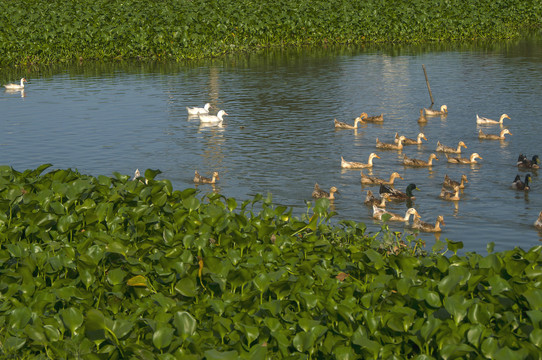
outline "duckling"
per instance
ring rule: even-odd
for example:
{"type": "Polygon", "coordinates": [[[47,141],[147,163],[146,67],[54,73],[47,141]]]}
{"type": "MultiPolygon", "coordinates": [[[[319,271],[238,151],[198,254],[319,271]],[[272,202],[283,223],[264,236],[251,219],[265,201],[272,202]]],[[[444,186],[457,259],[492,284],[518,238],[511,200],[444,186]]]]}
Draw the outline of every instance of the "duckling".
{"type": "Polygon", "coordinates": [[[415,184],[411,183],[406,188],[406,192],[403,192],[396,189],[391,188],[390,186],[383,184],[381,184],[379,191],[380,194],[386,193],[390,193],[389,198],[390,200],[401,201],[408,200],[412,200],[416,199],[412,192],[414,190],[419,190],[416,186],[415,184]]]}
{"type": "Polygon", "coordinates": [[[334,186],[330,188],[330,192],[329,193],[320,188],[320,187],[316,182],[312,193],[312,197],[317,199],[320,198],[326,198],[330,200],[331,200],[335,199],[334,195],[335,193],[339,193],[337,188],[334,186]]]}
{"type": "Polygon", "coordinates": [[[445,226],[445,223],[442,215],[437,216],[437,217],[435,225],[430,224],[422,221],[418,218],[414,217],[412,228],[417,229],[424,232],[441,232],[442,230],[440,226],[445,226]]]}
{"type": "Polygon", "coordinates": [[[370,206],[376,206],[380,208],[385,208],[385,203],[388,199],[388,194],[382,194],[380,199],[376,198],[373,194],[371,190],[367,190],[367,194],[365,200],[364,199],[364,204],[370,206]]]}
{"type": "Polygon", "coordinates": [[[370,184],[377,185],[379,184],[392,185],[394,184],[394,180],[397,178],[404,179],[397,172],[393,172],[390,176],[389,180],[387,182],[386,180],[371,176],[365,175],[362,170],[360,173],[361,175],[361,183],[364,184],[370,184]]]}
{"type": "Polygon", "coordinates": [[[534,226],[540,230],[542,230],[542,211],[541,211],[538,216],[537,220],[534,222],[534,226]]]}
{"type": "Polygon", "coordinates": [[[464,189],[465,188],[465,184],[468,183],[467,177],[464,173],[461,177],[461,181],[460,183],[454,180],[453,180],[446,174],[444,178],[443,186],[449,188],[453,188],[457,185],[460,189],[464,189]]]}
{"type": "Polygon", "coordinates": [[[513,135],[512,134],[508,129],[502,129],[499,135],[493,134],[484,134],[481,128],[478,135],[479,139],[483,139],[500,140],[504,140],[505,138],[505,134],[513,135]]]}
{"type": "MultiPolygon", "coordinates": [[[[407,138],[403,141],[403,145],[418,145],[422,144],[422,139],[427,140],[426,136],[422,133],[420,132],[417,137],[416,139],[407,138]]],[[[399,136],[397,132],[396,131],[394,142],[397,143],[399,139],[399,136]]]]}
{"type": "Polygon", "coordinates": [[[425,114],[427,116],[434,116],[447,115],[448,112],[447,107],[446,105],[442,105],[440,108],[440,111],[426,108],[424,108],[425,114]]]}
{"type": "Polygon", "coordinates": [[[453,192],[450,192],[446,191],[445,187],[442,187],[441,192],[439,196],[445,200],[451,200],[453,201],[460,200],[459,193],[459,186],[455,186],[453,189],[453,192]]]}
{"type": "Polygon", "coordinates": [[[449,153],[454,153],[458,154],[461,153],[461,147],[467,148],[466,144],[462,141],[459,141],[457,148],[455,148],[448,146],[442,145],[439,140],[437,143],[436,151],[444,152],[449,153]]]}
{"type": "Polygon", "coordinates": [[[355,119],[354,124],[355,125],[350,125],[344,122],[341,122],[336,119],[334,119],[334,123],[335,129],[357,129],[358,127],[358,123],[364,124],[362,123],[364,123],[362,119],[358,117],[358,118],[355,119]]]}
{"type": "Polygon", "coordinates": [[[476,115],[476,120],[477,124],[503,124],[503,120],[506,118],[511,119],[507,114],[503,114],[500,116],[500,120],[498,121],[486,118],[487,117],[480,117],[477,113],[476,115]]]}
{"type": "Polygon", "coordinates": [[[212,177],[212,178],[201,176],[197,170],[195,170],[195,173],[193,181],[196,183],[215,184],[218,179],[219,181],[219,175],[217,171],[213,172],[212,177]]]}
{"type": "Polygon", "coordinates": [[[383,116],[383,114],[381,114],[377,116],[368,116],[368,114],[364,112],[360,115],[360,117],[361,119],[366,122],[379,122],[379,123],[384,121],[383,116]]]}
{"type": "Polygon", "coordinates": [[[437,156],[436,155],[432,153],[429,157],[428,161],[421,160],[412,158],[409,158],[405,155],[404,154],[403,164],[408,166],[421,167],[431,167],[433,159],[438,160],[437,156]]]}
{"type": "Polygon", "coordinates": [[[530,188],[531,174],[527,174],[525,177],[525,182],[521,181],[519,173],[515,178],[513,183],[512,184],[512,188],[518,190],[522,190],[526,191],[530,190],[530,188]]]}
{"type": "Polygon", "coordinates": [[[403,142],[405,139],[405,137],[404,136],[400,136],[398,140],[397,144],[391,143],[384,143],[378,140],[380,139],[376,138],[376,147],[379,148],[383,149],[402,150],[403,148],[403,142]]]}
{"type": "Polygon", "coordinates": [[[538,155],[533,155],[532,160],[528,160],[526,156],[522,154],[521,154],[518,160],[517,166],[520,168],[525,168],[536,169],[540,168],[540,160],[538,155]]]}
{"type": "Polygon", "coordinates": [[[474,153],[468,158],[454,157],[448,156],[446,153],[447,161],[450,163],[469,164],[475,164],[477,163],[476,159],[483,159],[478,153],[474,153]]]}
{"type": "Polygon", "coordinates": [[[424,109],[420,109],[420,115],[417,121],[422,124],[427,123],[427,119],[424,115],[424,109]]]}
{"type": "Polygon", "coordinates": [[[373,159],[376,158],[381,158],[375,153],[371,153],[368,160],[368,163],[364,163],[351,161],[345,161],[343,157],[341,155],[341,166],[342,168],[353,169],[365,168],[369,168],[373,167],[373,159]]]}
{"type": "Polygon", "coordinates": [[[412,215],[416,218],[420,218],[420,216],[416,210],[415,208],[409,208],[406,212],[404,216],[399,215],[385,210],[381,208],[379,208],[373,205],[373,218],[380,220],[381,220],[383,215],[388,214],[392,216],[387,220],[390,221],[399,221],[408,223],[410,219],[411,214],[412,215]]]}

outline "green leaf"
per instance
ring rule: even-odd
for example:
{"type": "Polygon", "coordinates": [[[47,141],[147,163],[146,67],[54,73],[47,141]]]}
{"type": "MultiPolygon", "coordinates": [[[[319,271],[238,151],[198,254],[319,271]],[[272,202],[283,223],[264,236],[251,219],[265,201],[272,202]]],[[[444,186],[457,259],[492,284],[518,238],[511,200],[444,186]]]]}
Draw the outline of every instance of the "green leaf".
{"type": "Polygon", "coordinates": [[[65,326],[69,329],[72,334],[75,334],[77,329],[83,325],[84,317],[80,310],[71,306],[70,308],[62,309],[59,312],[61,318],[65,326]]]}
{"type": "Polygon", "coordinates": [[[182,278],[177,282],[174,289],[182,295],[188,297],[194,297],[197,295],[196,286],[196,282],[193,278],[189,277],[186,277],[182,278]]]}
{"type": "Polygon", "coordinates": [[[159,326],[153,334],[152,339],[154,346],[158,349],[162,349],[168,347],[173,339],[174,329],[168,324],[160,324],[159,326]]]}
{"type": "Polygon", "coordinates": [[[240,357],[239,356],[238,352],[234,350],[230,351],[221,352],[216,350],[208,350],[203,353],[205,354],[204,355],[206,360],[236,360],[240,357]]]}
{"type": "Polygon", "coordinates": [[[197,322],[195,318],[189,313],[184,311],[179,311],[174,314],[173,323],[178,333],[184,341],[185,340],[196,332],[197,322]]]}
{"type": "Polygon", "coordinates": [[[542,309],[542,289],[529,289],[523,293],[523,295],[527,300],[530,306],[530,309],[534,310],[538,310],[542,309]]]}

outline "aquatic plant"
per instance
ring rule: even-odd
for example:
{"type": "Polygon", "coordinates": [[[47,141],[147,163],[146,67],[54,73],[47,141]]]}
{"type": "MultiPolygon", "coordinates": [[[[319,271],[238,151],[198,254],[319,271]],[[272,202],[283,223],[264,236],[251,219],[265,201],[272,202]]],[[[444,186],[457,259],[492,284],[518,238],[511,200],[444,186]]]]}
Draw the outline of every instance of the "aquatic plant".
{"type": "Polygon", "coordinates": [[[158,171],[146,170],[143,178],[132,180],[124,174],[93,177],[68,169],[51,170],[47,164],[21,173],[7,166],[0,166],[0,355],[5,358],[129,358],[256,359],[298,357],[323,358],[394,358],[403,357],[438,358],[538,358],[542,347],[542,291],[539,279],[542,273],[541,247],[524,250],[518,248],[500,253],[456,255],[462,242],[446,241],[450,256],[423,250],[418,239],[390,232],[385,221],[379,234],[366,234],[364,224],[346,220],[331,226],[328,199],[308,203],[305,219],[292,218],[292,211],[260,195],[241,204],[217,194],[201,194],[194,189],[174,190],[168,180],[157,180],[158,171]]]}
{"type": "Polygon", "coordinates": [[[542,5],[537,1],[481,0],[467,3],[457,0],[436,2],[402,0],[393,2],[341,0],[325,1],[321,0],[307,1],[282,0],[262,3],[247,0],[231,1],[189,1],[171,0],[158,2],[106,0],[86,1],[14,1],[0,2],[0,63],[4,65],[59,62],[86,59],[110,60],[125,59],[181,60],[217,56],[230,52],[253,50],[261,47],[309,44],[315,45],[378,42],[409,42],[512,38],[539,26],[542,19],[542,5]]]}

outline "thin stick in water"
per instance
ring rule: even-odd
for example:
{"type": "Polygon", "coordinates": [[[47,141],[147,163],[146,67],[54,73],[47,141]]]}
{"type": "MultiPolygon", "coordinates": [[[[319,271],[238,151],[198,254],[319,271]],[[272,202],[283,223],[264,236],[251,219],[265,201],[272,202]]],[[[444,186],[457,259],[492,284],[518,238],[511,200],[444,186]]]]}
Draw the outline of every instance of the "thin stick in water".
{"type": "Polygon", "coordinates": [[[431,107],[434,103],[433,96],[431,90],[425,66],[423,63],[422,66],[424,71],[426,83],[429,93],[431,101],[431,107]]]}

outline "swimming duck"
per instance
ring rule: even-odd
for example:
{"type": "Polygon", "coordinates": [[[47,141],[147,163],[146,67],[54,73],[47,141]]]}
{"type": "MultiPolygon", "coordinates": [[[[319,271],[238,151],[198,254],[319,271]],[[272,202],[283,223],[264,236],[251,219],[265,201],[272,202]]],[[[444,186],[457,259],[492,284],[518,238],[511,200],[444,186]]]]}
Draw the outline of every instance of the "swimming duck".
{"type": "Polygon", "coordinates": [[[387,220],[390,221],[396,221],[407,222],[408,224],[411,214],[412,216],[420,218],[420,216],[418,213],[415,208],[410,208],[406,211],[404,216],[399,215],[385,210],[376,206],[373,205],[373,218],[380,220],[384,214],[388,214],[392,216],[387,220]]]}
{"type": "Polygon", "coordinates": [[[428,167],[432,166],[432,163],[433,159],[438,160],[437,156],[436,155],[432,153],[429,157],[428,161],[421,160],[412,158],[409,158],[405,155],[404,154],[403,164],[408,166],[421,167],[428,167]]]}
{"type": "Polygon", "coordinates": [[[430,224],[422,221],[418,218],[414,217],[412,228],[417,229],[424,232],[441,232],[442,230],[440,226],[445,226],[444,220],[442,215],[437,216],[437,217],[435,225],[430,224]]]}
{"type": "Polygon", "coordinates": [[[390,176],[389,180],[387,182],[386,180],[371,176],[365,175],[362,170],[360,173],[361,175],[361,183],[364,184],[372,184],[377,185],[379,184],[392,185],[394,184],[394,180],[397,178],[403,179],[397,172],[393,172],[390,176]]]}
{"type": "Polygon", "coordinates": [[[205,177],[200,175],[198,171],[196,169],[195,174],[193,179],[194,183],[214,184],[215,184],[218,179],[219,181],[219,175],[217,171],[213,172],[212,177],[212,178],[205,177]]]}
{"type": "Polygon", "coordinates": [[[469,158],[454,157],[448,156],[446,153],[447,161],[450,163],[469,164],[475,164],[477,163],[476,159],[484,159],[477,153],[472,153],[469,158]]]}
{"type": "Polygon", "coordinates": [[[462,141],[459,141],[457,148],[452,147],[443,145],[438,140],[436,150],[437,151],[449,153],[455,153],[457,154],[461,153],[461,147],[467,148],[466,144],[462,141]]]}
{"type": "Polygon", "coordinates": [[[481,128],[478,135],[479,139],[485,139],[500,140],[504,140],[505,138],[505,134],[513,135],[512,134],[508,129],[502,129],[499,135],[493,134],[484,134],[481,128]]]}
{"type": "Polygon", "coordinates": [[[368,159],[368,163],[364,163],[352,161],[345,161],[343,157],[341,155],[341,166],[342,168],[353,169],[365,168],[369,168],[373,167],[373,159],[376,158],[380,158],[377,154],[373,153],[371,153],[368,159]]]}
{"type": "Polygon", "coordinates": [[[186,107],[187,111],[189,115],[207,114],[209,113],[209,109],[211,105],[210,103],[206,103],[203,108],[199,107],[186,107]]]}
{"type": "Polygon", "coordinates": [[[476,120],[477,124],[501,124],[502,126],[504,118],[512,119],[506,114],[502,114],[500,117],[500,120],[498,121],[486,118],[487,117],[480,117],[477,113],[476,116],[476,120]]]}
{"type": "Polygon", "coordinates": [[[371,190],[367,190],[367,194],[365,200],[364,199],[364,204],[370,206],[376,206],[381,208],[385,208],[385,203],[388,199],[388,194],[382,194],[380,199],[375,197],[372,192],[371,190]]]}
{"type": "Polygon", "coordinates": [[[25,86],[24,83],[28,81],[24,78],[21,78],[20,83],[21,84],[16,84],[12,83],[3,85],[7,90],[23,90],[25,86]]]}
{"type": "Polygon", "coordinates": [[[228,115],[224,110],[220,110],[216,115],[204,114],[198,114],[200,121],[206,123],[222,123],[223,121],[223,117],[224,115],[228,115]]]}
{"type": "Polygon", "coordinates": [[[456,186],[457,186],[461,189],[465,188],[465,184],[468,183],[467,177],[464,173],[461,177],[461,182],[456,182],[458,181],[453,180],[446,174],[444,178],[443,186],[449,188],[453,188],[456,186]]]}
{"type": "Polygon", "coordinates": [[[416,186],[415,184],[411,183],[406,188],[406,192],[403,192],[384,184],[381,184],[379,191],[380,194],[387,193],[389,194],[389,199],[391,200],[400,201],[408,200],[412,200],[416,199],[412,192],[414,190],[419,190],[416,186]]]}
{"type": "Polygon", "coordinates": [[[405,139],[405,137],[404,136],[400,136],[398,140],[397,144],[393,143],[384,143],[378,140],[380,139],[376,138],[376,147],[379,148],[383,149],[402,150],[403,148],[403,143],[402,143],[405,139]]]}
{"type": "Polygon", "coordinates": [[[334,194],[338,193],[338,189],[334,186],[330,188],[330,192],[329,193],[320,188],[320,186],[316,183],[314,187],[314,189],[312,193],[312,197],[317,199],[320,198],[326,198],[331,200],[335,199],[334,194]]]}
{"type": "Polygon", "coordinates": [[[525,176],[525,182],[521,181],[519,173],[515,178],[513,183],[512,184],[512,188],[518,190],[522,190],[526,191],[530,190],[530,185],[531,177],[530,173],[525,176]]]}
{"type": "Polygon", "coordinates": [[[441,192],[439,196],[445,200],[451,200],[453,201],[460,200],[459,191],[459,186],[455,186],[452,192],[448,192],[445,188],[446,187],[442,187],[441,192]]]}
{"type": "Polygon", "coordinates": [[[447,107],[446,105],[442,105],[440,108],[440,111],[426,108],[424,108],[425,114],[427,116],[433,116],[446,115],[448,112],[447,107]]]}
{"type": "MultiPolygon", "coordinates": [[[[403,145],[417,145],[422,144],[422,139],[427,140],[426,136],[422,133],[420,132],[417,137],[416,139],[406,138],[406,136],[403,142],[403,145]]],[[[399,136],[396,132],[394,142],[397,143],[399,139],[399,136]]]]}
{"type": "Polygon", "coordinates": [[[538,216],[537,220],[534,222],[534,226],[540,230],[542,230],[542,211],[541,211],[538,216]]]}
{"type": "Polygon", "coordinates": [[[336,119],[334,119],[334,123],[335,129],[357,129],[358,127],[358,123],[363,123],[363,120],[359,117],[355,119],[354,124],[355,125],[351,125],[344,122],[339,121],[336,119]]]}
{"type": "Polygon", "coordinates": [[[538,155],[533,155],[532,160],[528,160],[526,156],[522,154],[519,155],[517,166],[520,168],[525,168],[536,169],[540,168],[540,160],[538,155]]]}
{"type": "Polygon", "coordinates": [[[427,119],[424,115],[424,109],[420,109],[420,115],[417,121],[419,122],[417,123],[427,123],[427,119]]]}
{"type": "Polygon", "coordinates": [[[384,121],[383,116],[383,114],[381,114],[377,116],[368,116],[368,114],[364,112],[358,117],[361,118],[361,119],[366,122],[382,122],[384,121]]]}

